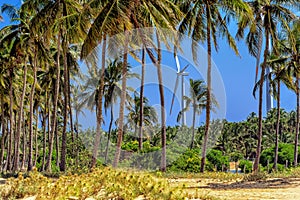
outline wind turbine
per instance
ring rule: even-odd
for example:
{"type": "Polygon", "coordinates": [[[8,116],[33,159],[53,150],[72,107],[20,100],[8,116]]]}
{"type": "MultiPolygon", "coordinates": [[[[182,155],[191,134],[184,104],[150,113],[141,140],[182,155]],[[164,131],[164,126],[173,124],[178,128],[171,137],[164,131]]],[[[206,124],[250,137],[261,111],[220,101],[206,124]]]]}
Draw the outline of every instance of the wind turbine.
{"type": "MultiPolygon", "coordinates": [[[[185,94],[184,85],[184,76],[188,76],[188,73],[186,72],[185,71],[189,65],[189,64],[185,66],[182,70],[180,70],[180,66],[178,57],[179,56],[175,55],[175,59],[177,68],[177,75],[175,84],[172,98],[170,111],[170,115],[171,115],[174,102],[175,96],[178,87],[179,79],[180,75],[181,77],[181,91],[182,95],[181,100],[181,107],[184,108],[184,98],[183,98],[185,94]]],[[[182,113],[182,125],[184,125],[186,124],[185,117],[185,113],[182,113]]]]}
{"type": "MultiPolygon", "coordinates": [[[[270,82],[268,78],[266,80],[266,111],[268,112],[274,107],[273,104],[273,97],[270,92],[270,82]]],[[[258,75],[258,71],[260,63],[260,58],[262,49],[262,45],[263,41],[262,33],[260,34],[259,35],[259,43],[258,54],[256,58],[256,69],[255,80],[255,84],[257,83],[258,75]]],[[[268,65],[266,68],[266,74],[268,74],[272,72],[272,70],[268,65]]],[[[273,51],[272,50],[272,46],[271,44],[272,42],[270,37],[269,42],[269,52],[273,51]]],[[[261,16],[261,17],[263,21],[264,16],[261,16]]]]}

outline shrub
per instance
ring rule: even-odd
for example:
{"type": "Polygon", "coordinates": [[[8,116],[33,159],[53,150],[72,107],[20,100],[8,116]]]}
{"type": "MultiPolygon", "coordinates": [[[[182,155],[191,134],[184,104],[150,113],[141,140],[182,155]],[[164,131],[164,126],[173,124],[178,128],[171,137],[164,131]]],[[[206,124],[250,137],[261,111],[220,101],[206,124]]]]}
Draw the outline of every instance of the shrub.
{"type": "MultiPolygon", "coordinates": [[[[288,166],[291,166],[293,162],[294,156],[294,145],[292,144],[280,143],[278,147],[278,164],[279,164],[285,165],[287,160],[288,162],[288,166]]],[[[271,164],[274,160],[274,156],[275,146],[272,147],[264,150],[261,155],[260,162],[264,167],[267,166],[269,160],[269,164],[271,164]]]]}
{"type": "Polygon", "coordinates": [[[239,168],[241,168],[242,172],[247,173],[253,172],[252,171],[252,162],[248,160],[240,160],[239,164],[239,168]]]}
{"type": "Polygon", "coordinates": [[[229,158],[227,156],[223,156],[221,151],[212,149],[212,151],[211,149],[207,155],[207,160],[216,167],[218,171],[227,171],[227,170],[229,167],[229,158]]]}
{"type": "Polygon", "coordinates": [[[191,149],[193,150],[188,149],[180,156],[179,156],[177,160],[173,162],[169,169],[171,171],[179,171],[192,172],[196,172],[194,173],[200,172],[200,166],[201,162],[200,151],[199,149],[191,149]]]}

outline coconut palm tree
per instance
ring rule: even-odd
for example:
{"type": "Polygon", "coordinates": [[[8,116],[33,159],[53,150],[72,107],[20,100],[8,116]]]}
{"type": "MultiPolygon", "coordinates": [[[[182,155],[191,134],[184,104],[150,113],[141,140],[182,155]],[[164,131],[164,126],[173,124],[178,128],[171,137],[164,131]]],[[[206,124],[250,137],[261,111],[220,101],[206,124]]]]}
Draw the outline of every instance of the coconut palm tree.
{"type": "Polygon", "coordinates": [[[274,52],[278,53],[278,43],[277,28],[279,24],[285,25],[286,21],[290,21],[295,18],[295,14],[285,6],[295,5],[298,1],[288,1],[266,0],[262,1],[254,0],[246,2],[252,9],[254,14],[255,22],[250,21],[242,19],[239,24],[238,34],[239,38],[243,36],[245,27],[250,27],[246,38],[246,42],[248,46],[250,54],[257,58],[261,56],[260,51],[262,43],[262,37],[264,36],[265,45],[264,50],[264,58],[263,62],[261,66],[260,84],[259,91],[259,111],[258,119],[259,117],[258,126],[258,136],[256,156],[254,164],[254,172],[258,172],[259,163],[261,151],[262,133],[262,116],[263,86],[263,82],[265,74],[265,70],[267,66],[267,61],[269,54],[269,48],[271,44],[274,52]]]}
{"type": "Polygon", "coordinates": [[[278,59],[279,61],[283,62],[290,74],[289,75],[294,77],[295,81],[294,82],[294,86],[289,88],[291,88],[295,91],[296,95],[297,102],[296,105],[296,118],[294,148],[294,166],[298,166],[298,140],[299,134],[300,112],[300,105],[299,78],[300,53],[300,47],[299,43],[300,39],[299,32],[300,23],[299,19],[297,19],[286,29],[285,34],[284,49],[281,55],[278,59]]]}
{"type": "Polygon", "coordinates": [[[145,97],[143,98],[143,102],[141,102],[141,100],[138,94],[134,94],[133,101],[132,103],[131,101],[127,107],[128,113],[126,117],[128,126],[130,127],[134,127],[133,132],[134,130],[135,137],[139,138],[140,140],[140,134],[141,133],[137,134],[140,128],[139,127],[141,123],[145,124],[145,125],[150,127],[153,126],[154,123],[157,123],[157,114],[154,108],[150,106],[149,106],[148,102],[149,103],[148,99],[145,97]],[[141,103],[144,104],[143,109],[144,109],[143,114],[144,112],[143,120],[145,121],[141,122],[139,121],[140,119],[140,105],[141,103]]]}
{"type": "MultiPolygon", "coordinates": [[[[185,15],[179,26],[179,31],[183,33],[187,33],[197,42],[206,42],[207,46],[207,58],[208,62],[207,69],[207,75],[206,79],[207,85],[207,93],[206,114],[205,131],[203,145],[202,150],[201,167],[200,171],[204,173],[205,164],[206,150],[208,138],[210,121],[211,103],[211,75],[212,59],[211,61],[212,53],[212,41],[214,45],[216,50],[218,50],[218,45],[217,40],[218,32],[222,36],[226,37],[227,41],[230,46],[235,52],[238,56],[238,51],[236,46],[235,41],[229,32],[227,23],[232,15],[233,13],[237,16],[242,15],[246,18],[251,20],[251,10],[244,2],[240,0],[228,1],[220,1],[210,0],[200,1],[202,0],[192,1],[188,0],[181,4],[181,0],[177,2],[182,5],[182,9],[185,15]],[[222,10],[224,13],[223,15],[222,10]]],[[[197,63],[196,44],[195,42],[192,43],[193,57],[197,63]]]]}
{"type": "Polygon", "coordinates": [[[177,122],[179,122],[179,121],[182,116],[183,112],[184,112],[188,111],[191,106],[193,114],[192,125],[192,137],[190,147],[191,150],[194,146],[195,129],[196,115],[200,115],[203,109],[205,109],[207,93],[207,88],[203,80],[195,80],[191,79],[189,80],[190,86],[190,98],[189,96],[185,96],[183,97],[186,103],[185,102],[186,107],[183,108],[179,113],[177,118],[177,122]]]}

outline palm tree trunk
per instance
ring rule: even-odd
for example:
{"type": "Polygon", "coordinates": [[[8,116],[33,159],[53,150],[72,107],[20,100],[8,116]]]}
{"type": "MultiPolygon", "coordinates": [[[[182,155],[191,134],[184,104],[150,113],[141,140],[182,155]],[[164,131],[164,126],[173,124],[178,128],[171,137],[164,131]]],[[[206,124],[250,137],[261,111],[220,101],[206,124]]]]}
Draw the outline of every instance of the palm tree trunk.
{"type": "Polygon", "coordinates": [[[33,165],[35,168],[37,161],[39,152],[38,143],[38,135],[39,119],[39,112],[38,107],[37,105],[35,110],[36,116],[36,122],[35,137],[35,153],[33,165]]]}
{"type": "Polygon", "coordinates": [[[35,51],[35,53],[33,67],[34,80],[31,88],[30,97],[30,113],[29,130],[29,149],[28,162],[28,166],[27,170],[30,171],[32,170],[32,164],[33,146],[33,123],[34,107],[33,109],[34,104],[34,100],[35,90],[37,79],[37,51],[35,51]]]}
{"type": "MultiPolygon", "coordinates": [[[[15,142],[15,153],[14,170],[17,171],[19,170],[18,167],[19,154],[20,144],[20,139],[22,124],[23,120],[24,104],[25,95],[26,91],[27,77],[27,65],[26,60],[25,58],[24,66],[23,83],[22,93],[20,103],[20,108],[18,121],[17,126],[15,142]]],[[[23,154],[25,153],[24,151],[23,154]]]]}
{"type": "Polygon", "coordinates": [[[161,165],[160,170],[163,172],[167,171],[166,170],[166,124],[165,109],[164,111],[165,106],[164,91],[163,81],[161,65],[161,45],[160,38],[158,32],[156,32],[158,48],[157,56],[157,64],[156,62],[158,80],[160,97],[161,107],[161,138],[162,150],[161,165]]]}
{"type": "MultiPolygon", "coordinates": [[[[14,128],[13,113],[13,68],[11,68],[10,71],[10,78],[9,97],[10,101],[9,108],[9,113],[10,117],[9,122],[10,120],[9,133],[9,141],[8,148],[7,161],[7,165],[6,169],[9,171],[11,170],[12,166],[12,161],[13,141],[13,137],[14,131],[13,126],[14,128]]],[[[18,165],[18,162],[17,163],[18,165]]]]}
{"type": "Polygon", "coordinates": [[[300,110],[300,105],[299,88],[299,76],[297,73],[296,84],[296,96],[297,100],[296,117],[296,128],[295,135],[294,152],[294,166],[296,167],[298,164],[298,142],[299,132],[300,110]]]}
{"type": "Polygon", "coordinates": [[[141,151],[143,146],[143,131],[144,109],[144,103],[143,105],[144,97],[144,85],[145,67],[145,50],[143,45],[142,50],[142,72],[141,81],[140,98],[140,105],[139,122],[139,151],[141,151]]]}
{"type": "MultiPolygon", "coordinates": [[[[1,147],[0,160],[0,172],[2,173],[4,168],[3,167],[4,156],[5,150],[5,141],[7,141],[7,133],[6,129],[7,123],[5,121],[5,115],[4,113],[6,112],[2,112],[1,119],[1,124],[2,134],[1,141],[0,145],[1,143],[0,149],[1,147]]],[[[4,109],[4,104],[3,95],[1,99],[1,105],[3,111],[4,109]]]]}
{"type": "Polygon", "coordinates": [[[207,16],[206,15],[207,21],[207,46],[208,52],[207,56],[208,56],[207,79],[207,90],[206,113],[206,117],[205,130],[203,143],[202,148],[202,154],[201,161],[200,172],[204,173],[205,167],[206,158],[207,144],[208,139],[210,124],[210,119],[211,99],[211,57],[212,53],[211,48],[211,22],[209,10],[210,9],[206,8],[206,12],[207,16]]]}
{"type": "Polygon", "coordinates": [[[26,152],[27,145],[26,147],[27,142],[26,137],[27,136],[26,133],[26,127],[23,127],[23,135],[22,133],[23,138],[22,151],[23,151],[22,158],[21,171],[25,171],[26,170],[25,166],[26,156],[27,153],[26,152]]]}
{"type": "Polygon", "coordinates": [[[78,121],[79,113],[76,109],[75,111],[75,117],[76,117],[75,121],[75,125],[76,141],[76,167],[78,167],[79,161],[79,132],[78,127],[79,129],[78,125],[78,121]]]}
{"type": "MultiPolygon", "coordinates": [[[[68,78],[67,76],[68,80],[67,82],[68,92],[68,105],[69,109],[70,125],[71,134],[72,140],[73,145],[75,140],[74,132],[73,117],[72,110],[71,95],[70,77],[70,70],[68,67],[68,78]]],[[[75,150],[73,147],[72,149],[73,155],[75,150]]]]}
{"type": "Polygon", "coordinates": [[[193,108],[193,117],[192,121],[193,119],[192,124],[192,139],[190,147],[190,149],[193,149],[194,145],[195,130],[195,126],[196,114],[196,108],[193,108]]]}
{"type": "Polygon", "coordinates": [[[113,121],[114,120],[113,107],[113,102],[111,105],[110,112],[111,116],[110,121],[108,133],[107,140],[105,155],[105,165],[107,162],[108,156],[109,146],[111,134],[113,121]]]}
{"type": "Polygon", "coordinates": [[[53,141],[56,127],[57,119],[57,113],[58,103],[60,84],[60,52],[61,36],[59,32],[57,40],[57,49],[56,68],[57,71],[55,85],[53,108],[53,117],[51,125],[50,138],[48,142],[49,142],[49,147],[48,156],[46,164],[46,171],[50,172],[52,171],[51,166],[52,157],[53,149],[53,141]]]}
{"type": "MultiPolygon", "coordinates": [[[[18,162],[20,158],[20,142],[22,123],[23,119],[24,105],[25,94],[26,90],[27,74],[27,65],[25,61],[24,66],[23,83],[22,93],[20,103],[19,117],[18,122],[15,138],[15,151],[14,156],[15,154],[14,161],[14,171],[18,171],[19,169],[18,162]]],[[[23,154],[25,153],[24,151],[23,154]]]]}
{"type": "Polygon", "coordinates": [[[105,62],[106,46],[106,36],[103,37],[102,52],[102,56],[101,60],[102,64],[100,78],[100,83],[98,91],[97,108],[97,119],[96,134],[95,138],[93,151],[91,164],[91,168],[94,168],[96,165],[97,157],[98,153],[98,149],[100,145],[101,133],[101,124],[103,119],[102,112],[102,107],[104,83],[105,62]]]}
{"type": "Polygon", "coordinates": [[[56,154],[56,166],[59,167],[60,165],[60,161],[59,152],[60,154],[59,148],[59,144],[60,142],[58,132],[58,128],[56,125],[55,132],[55,140],[56,154]]]}
{"type": "Polygon", "coordinates": [[[265,29],[266,39],[266,46],[264,52],[264,60],[262,65],[260,81],[259,92],[259,107],[258,126],[258,137],[257,144],[256,155],[253,168],[254,173],[257,173],[259,169],[259,164],[261,151],[262,135],[262,113],[263,95],[263,83],[267,61],[268,52],[269,46],[269,33],[267,28],[265,29]]]}
{"type": "Polygon", "coordinates": [[[118,127],[118,135],[116,149],[113,165],[113,167],[117,167],[118,163],[120,158],[122,141],[123,137],[124,115],[126,96],[127,72],[128,52],[128,34],[126,30],[125,29],[125,34],[124,53],[123,59],[122,74],[122,90],[121,95],[119,116],[118,127]]]}
{"type": "MultiPolygon", "coordinates": [[[[42,166],[41,171],[44,171],[45,167],[46,155],[46,140],[47,142],[46,137],[47,137],[46,126],[46,113],[47,115],[46,110],[48,108],[45,108],[45,111],[43,113],[42,125],[43,135],[43,151],[42,156],[43,154],[42,162],[42,166]]],[[[48,101],[47,98],[47,92],[46,95],[46,101],[48,101]]]]}
{"type": "Polygon", "coordinates": [[[68,89],[68,74],[67,55],[67,51],[68,45],[66,41],[66,35],[63,40],[63,59],[64,65],[63,63],[64,69],[64,111],[64,118],[62,136],[61,157],[60,167],[60,171],[65,171],[66,169],[66,151],[67,135],[66,128],[67,130],[68,114],[68,107],[69,101],[68,96],[69,98],[68,89]]]}
{"type": "Polygon", "coordinates": [[[277,97],[277,112],[276,127],[276,131],[275,146],[274,159],[273,170],[277,171],[278,154],[278,140],[280,128],[280,88],[281,90],[280,85],[280,80],[278,80],[277,83],[277,88],[278,92],[277,97]]]}

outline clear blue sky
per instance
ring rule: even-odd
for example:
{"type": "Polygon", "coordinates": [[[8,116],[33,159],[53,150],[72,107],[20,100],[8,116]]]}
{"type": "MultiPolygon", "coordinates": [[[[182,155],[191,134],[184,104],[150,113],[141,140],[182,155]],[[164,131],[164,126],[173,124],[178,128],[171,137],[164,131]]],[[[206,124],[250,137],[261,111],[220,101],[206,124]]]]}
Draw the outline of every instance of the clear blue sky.
{"type": "MultiPolygon", "coordinates": [[[[222,39],[219,39],[219,44],[220,48],[218,53],[214,52],[213,55],[213,59],[220,72],[225,86],[227,107],[226,112],[226,119],[230,121],[238,121],[243,120],[252,112],[257,112],[258,108],[258,100],[254,99],[252,95],[252,91],[254,83],[255,73],[255,59],[251,57],[244,42],[238,42],[238,46],[240,53],[241,57],[237,57],[234,53],[222,39]]],[[[293,92],[289,91],[283,86],[282,96],[281,97],[282,101],[281,103],[282,107],[289,111],[295,108],[296,97],[293,92]]],[[[6,1],[0,0],[0,6],[4,3],[9,3],[15,5],[20,5],[21,0],[12,0],[8,2],[6,1]]],[[[6,15],[4,15],[4,22],[0,22],[0,26],[1,28],[9,23],[6,15]]],[[[83,123],[89,123],[89,119],[83,119],[83,123]]],[[[158,99],[158,96],[154,97],[158,99]]],[[[264,93],[265,96],[265,90],[264,93]]]]}

